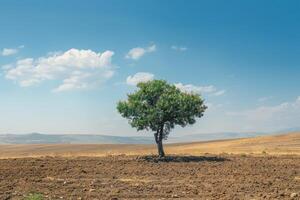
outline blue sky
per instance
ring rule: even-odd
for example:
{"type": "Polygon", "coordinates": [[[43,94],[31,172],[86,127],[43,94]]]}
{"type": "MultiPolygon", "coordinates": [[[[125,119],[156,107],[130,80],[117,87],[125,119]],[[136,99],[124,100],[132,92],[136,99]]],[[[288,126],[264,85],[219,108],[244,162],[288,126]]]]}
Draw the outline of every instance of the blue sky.
{"type": "Polygon", "coordinates": [[[125,99],[127,93],[134,91],[136,82],[154,79],[164,79],[184,90],[201,93],[209,107],[204,117],[193,126],[184,129],[176,128],[173,135],[214,132],[235,131],[260,131],[269,132],[299,126],[300,122],[300,61],[299,57],[300,53],[300,5],[299,1],[120,1],[57,1],[26,1],[9,0],[0,2],[0,64],[1,68],[0,85],[0,133],[23,133],[32,132],[55,133],[84,133],[119,135],[135,135],[139,134],[127,124],[126,120],[121,118],[115,110],[117,100],[125,99]]]}

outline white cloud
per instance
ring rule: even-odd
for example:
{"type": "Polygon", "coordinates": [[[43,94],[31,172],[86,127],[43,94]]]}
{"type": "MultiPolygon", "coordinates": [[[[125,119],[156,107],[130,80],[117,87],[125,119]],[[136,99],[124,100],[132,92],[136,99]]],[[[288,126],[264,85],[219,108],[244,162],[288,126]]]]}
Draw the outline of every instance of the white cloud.
{"type": "Polygon", "coordinates": [[[47,80],[62,80],[62,84],[57,87],[54,91],[61,91],[92,88],[101,82],[109,78],[113,75],[111,60],[114,52],[110,51],[106,51],[102,53],[97,53],[91,50],[85,50],[71,49],[65,52],[59,52],[51,54],[45,57],[40,57],[36,59],[30,58],[19,60],[12,67],[5,71],[7,80],[8,79],[16,81],[20,86],[25,87],[31,86],[47,80]]]}
{"type": "Polygon", "coordinates": [[[210,94],[215,96],[219,96],[224,94],[225,92],[225,90],[222,90],[218,91],[215,86],[211,85],[205,86],[196,86],[191,84],[187,84],[185,85],[181,83],[176,83],[175,86],[179,89],[184,92],[191,93],[200,93],[198,94],[205,93],[210,94]]]}
{"type": "Polygon", "coordinates": [[[4,70],[7,70],[13,67],[11,64],[7,64],[5,66],[4,64],[1,68],[4,70]]]}
{"type": "Polygon", "coordinates": [[[4,48],[1,53],[2,56],[8,56],[16,54],[18,51],[18,49],[4,48]]]}
{"type": "Polygon", "coordinates": [[[181,83],[176,83],[175,86],[182,91],[192,93],[190,92],[201,93],[208,93],[215,92],[216,90],[216,89],[213,85],[205,86],[196,86],[191,84],[187,84],[185,85],[181,83]]]}
{"type": "Polygon", "coordinates": [[[17,48],[5,48],[1,51],[1,55],[4,56],[8,56],[13,55],[18,53],[20,49],[24,48],[24,45],[22,45],[17,48]]]}
{"type": "Polygon", "coordinates": [[[242,111],[232,112],[226,112],[227,116],[238,117],[240,122],[239,123],[240,125],[244,124],[245,127],[247,127],[258,130],[266,131],[270,131],[277,130],[299,126],[300,122],[300,96],[295,101],[289,102],[285,102],[277,105],[271,106],[260,106],[253,109],[246,110],[242,111]]]}
{"type": "Polygon", "coordinates": [[[187,47],[181,46],[172,45],[171,48],[172,50],[179,51],[186,51],[187,49],[187,47]]]}
{"type": "Polygon", "coordinates": [[[257,100],[260,102],[264,102],[269,100],[272,99],[272,96],[265,96],[267,97],[262,97],[257,100]]]}
{"type": "Polygon", "coordinates": [[[208,108],[210,110],[216,110],[222,107],[224,105],[222,104],[217,104],[209,102],[206,102],[205,104],[208,108]]]}
{"type": "Polygon", "coordinates": [[[136,60],[140,59],[144,54],[156,51],[156,45],[152,45],[146,48],[137,47],[132,49],[126,54],[125,58],[129,59],[136,60]]]}
{"type": "Polygon", "coordinates": [[[152,44],[154,45],[149,46],[146,51],[148,52],[152,52],[156,51],[156,45],[152,44]]]}
{"type": "Polygon", "coordinates": [[[92,74],[79,71],[74,71],[71,75],[71,76],[63,80],[63,83],[52,91],[57,92],[59,92],[71,90],[86,89],[90,86],[89,85],[85,80],[92,76],[92,74]]]}
{"type": "Polygon", "coordinates": [[[224,94],[225,94],[226,90],[221,90],[216,92],[212,95],[216,96],[220,96],[224,94]]]}
{"type": "Polygon", "coordinates": [[[136,74],[132,76],[128,76],[126,80],[126,83],[129,85],[136,85],[141,82],[145,82],[150,81],[154,79],[154,75],[150,73],[143,72],[140,72],[136,73],[136,74]]]}

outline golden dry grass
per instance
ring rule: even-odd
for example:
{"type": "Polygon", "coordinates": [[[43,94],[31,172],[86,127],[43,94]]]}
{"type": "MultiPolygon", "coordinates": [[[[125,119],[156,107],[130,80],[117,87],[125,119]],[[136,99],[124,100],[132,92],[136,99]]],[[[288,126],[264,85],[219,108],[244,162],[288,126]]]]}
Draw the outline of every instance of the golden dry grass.
{"type": "MultiPolygon", "coordinates": [[[[300,133],[297,132],[287,134],[272,136],[264,136],[252,138],[216,141],[172,144],[165,145],[166,154],[178,154],[201,155],[206,153],[215,154],[229,153],[238,154],[270,154],[274,155],[291,154],[300,155],[300,133]]],[[[0,145],[0,158],[34,157],[47,156],[65,156],[69,157],[82,156],[92,156],[125,155],[133,155],[156,154],[156,145],[140,145],[118,144],[35,144],[33,145],[0,145]]]]}
{"type": "Polygon", "coordinates": [[[245,154],[270,154],[274,155],[291,154],[295,154],[300,155],[300,132],[294,132],[294,133],[272,136],[263,136],[251,138],[236,139],[232,140],[215,141],[200,143],[194,143],[184,144],[172,147],[170,150],[177,152],[195,154],[209,153],[218,154],[222,153],[245,154]]]}

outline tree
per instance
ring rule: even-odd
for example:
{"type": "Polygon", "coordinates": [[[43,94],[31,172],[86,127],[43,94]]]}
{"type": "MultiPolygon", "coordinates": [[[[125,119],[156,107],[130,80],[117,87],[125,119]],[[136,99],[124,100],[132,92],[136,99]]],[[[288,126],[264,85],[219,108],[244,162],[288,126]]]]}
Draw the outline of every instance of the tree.
{"type": "Polygon", "coordinates": [[[174,128],[176,124],[184,127],[189,124],[194,124],[196,121],[196,117],[202,117],[204,112],[207,108],[204,104],[204,102],[200,95],[193,93],[188,93],[180,91],[179,89],[163,80],[154,80],[146,82],[142,82],[137,85],[138,89],[135,93],[128,94],[128,100],[118,102],[117,107],[118,112],[125,118],[127,118],[132,127],[136,128],[138,131],[143,130],[150,130],[154,131],[154,137],[157,145],[159,157],[165,157],[162,140],[167,138],[172,128],[174,128]]]}

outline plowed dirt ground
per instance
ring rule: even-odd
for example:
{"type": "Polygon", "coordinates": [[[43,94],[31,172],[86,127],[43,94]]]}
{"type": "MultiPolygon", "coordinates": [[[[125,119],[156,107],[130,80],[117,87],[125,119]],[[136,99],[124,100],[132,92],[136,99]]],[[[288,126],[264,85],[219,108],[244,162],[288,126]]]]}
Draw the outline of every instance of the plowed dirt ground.
{"type": "Polygon", "coordinates": [[[156,160],[151,157],[123,156],[89,157],[54,157],[30,158],[0,159],[0,199],[22,199],[30,193],[41,193],[45,199],[72,199],[76,200],[111,199],[171,199],[175,198],[182,199],[278,199],[300,199],[300,157],[291,155],[285,156],[273,156],[269,155],[261,156],[221,154],[217,156],[207,154],[202,156],[186,157],[175,156],[163,161],[156,160]]]}

